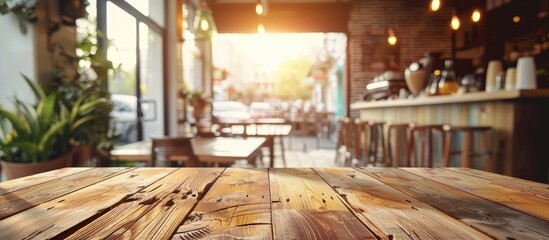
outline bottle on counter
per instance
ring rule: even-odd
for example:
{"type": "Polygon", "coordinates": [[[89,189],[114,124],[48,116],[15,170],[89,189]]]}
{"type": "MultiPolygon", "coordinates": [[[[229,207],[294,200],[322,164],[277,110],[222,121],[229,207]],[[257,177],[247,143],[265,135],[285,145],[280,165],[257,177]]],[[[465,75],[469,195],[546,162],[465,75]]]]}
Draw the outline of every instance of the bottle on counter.
{"type": "Polygon", "coordinates": [[[442,75],[440,80],[438,83],[438,93],[441,95],[446,95],[453,94],[457,93],[460,87],[456,77],[455,71],[453,68],[453,60],[446,60],[445,63],[445,68],[442,72],[442,75]]]}

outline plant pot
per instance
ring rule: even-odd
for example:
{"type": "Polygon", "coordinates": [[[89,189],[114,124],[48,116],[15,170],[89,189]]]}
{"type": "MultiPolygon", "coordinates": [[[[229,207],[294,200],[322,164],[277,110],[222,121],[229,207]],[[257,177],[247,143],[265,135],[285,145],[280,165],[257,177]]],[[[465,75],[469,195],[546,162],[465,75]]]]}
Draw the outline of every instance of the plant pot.
{"type": "Polygon", "coordinates": [[[53,159],[46,161],[35,163],[17,163],[7,162],[0,159],[0,163],[6,175],[7,180],[9,180],[23,177],[40,173],[62,168],[68,167],[70,166],[71,158],[72,154],[70,153],[65,155],[58,158],[53,159]]]}
{"type": "Polygon", "coordinates": [[[93,149],[91,146],[87,145],[81,145],[74,150],[72,157],[72,164],[71,166],[75,167],[82,166],[90,159],[92,158],[93,154],[93,149]]]}

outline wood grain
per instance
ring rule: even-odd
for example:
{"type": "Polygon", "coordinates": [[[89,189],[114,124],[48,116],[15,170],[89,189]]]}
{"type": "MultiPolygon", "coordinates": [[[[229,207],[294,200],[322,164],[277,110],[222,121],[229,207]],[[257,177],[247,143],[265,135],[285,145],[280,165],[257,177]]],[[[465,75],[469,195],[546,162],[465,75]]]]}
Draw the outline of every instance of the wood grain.
{"type": "Polygon", "coordinates": [[[172,239],[194,239],[199,236],[208,236],[208,238],[251,239],[272,239],[270,204],[268,169],[248,169],[228,168],[221,176],[195,208],[188,219],[181,225],[172,239]]]}
{"type": "Polygon", "coordinates": [[[134,238],[138,236],[145,236],[149,235],[148,239],[155,237],[166,239],[171,235],[196,204],[197,200],[202,197],[206,189],[219,175],[223,169],[200,169],[182,168],[175,171],[145,188],[129,196],[123,201],[98,215],[91,221],[83,226],[79,226],[70,233],[67,239],[101,239],[134,238]],[[162,229],[158,229],[159,224],[162,225],[162,229]]]}
{"type": "Polygon", "coordinates": [[[118,168],[100,169],[96,168],[91,170],[78,172],[73,174],[30,186],[20,190],[5,194],[0,196],[0,219],[2,219],[19,212],[32,207],[46,202],[91,185],[123,173],[129,171],[129,169],[116,169],[118,168]]]}
{"type": "Polygon", "coordinates": [[[474,169],[464,168],[446,168],[449,170],[453,171],[473,177],[481,179],[480,181],[485,181],[492,184],[496,184],[503,187],[510,188],[529,193],[533,195],[537,195],[549,199],[549,186],[546,184],[524,180],[503,175],[482,171],[474,169]]]}
{"type": "Polygon", "coordinates": [[[173,171],[175,169],[151,168],[140,168],[125,173],[112,178],[107,181],[100,182],[93,185],[51,201],[41,204],[0,221],[0,239],[31,239],[29,238],[42,239],[51,238],[72,227],[103,210],[108,208],[123,200],[128,195],[133,194],[158,180],[173,171]]]}
{"type": "Polygon", "coordinates": [[[282,169],[271,169],[269,173],[271,188],[273,235],[274,239],[373,239],[375,238],[366,226],[354,216],[354,215],[340,200],[337,193],[328,185],[311,169],[282,169]]]}
{"type": "Polygon", "coordinates": [[[549,211],[547,211],[549,204],[549,199],[539,196],[530,194],[514,189],[509,188],[495,184],[489,183],[480,179],[448,170],[440,169],[414,168],[403,168],[403,170],[416,174],[447,185],[452,187],[501,204],[543,219],[549,222],[549,211]]]}
{"type": "Polygon", "coordinates": [[[402,170],[391,168],[368,168],[361,171],[394,188],[422,202],[430,205],[447,214],[496,239],[549,239],[549,222],[540,219],[487,200],[483,199],[479,197],[431,180],[402,170]]]}
{"type": "Polygon", "coordinates": [[[354,169],[348,168],[334,168],[330,169],[314,169],[322,178],[336,190],[338,194],[344,198],[355,211],[364,216],[372,222],[389,238],[410,239],[490,239],[483,234],[473,229],[453,218],[416,199],[405,194],[377,180],[354,169]]]}
{"type": "Polygon", "coordinates": [[[2,195],[15,191],[31,186],[53,180],[65,176],[80,172],[86,171],[91,168],[64,168],[60,169],[33,175],[21,178],[19,178],[4,182],[0,182],[0,195],[2,195]]]}

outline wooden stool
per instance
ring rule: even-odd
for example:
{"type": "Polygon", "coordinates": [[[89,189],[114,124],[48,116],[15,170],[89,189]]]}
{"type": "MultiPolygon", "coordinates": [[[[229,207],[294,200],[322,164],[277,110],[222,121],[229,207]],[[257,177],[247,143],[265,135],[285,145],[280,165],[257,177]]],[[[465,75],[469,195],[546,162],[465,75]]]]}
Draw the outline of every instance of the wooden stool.
{"type": "Polygon", "coordinates": [[[474,140],[473,135],[475,132],[479,133],[491,131],[493,128],[486,126],[456,126],[444,125],[443,129],[445,133],[445,142],[444,140],[445,149],[443,159],[443,167],[449,167],[450,163],[450,159],[451,155],[457,154],[461,154],[461,167],[472,168],[473,164],[472,157],[477,156],[482,156],[486,157],[487,163],[487,170],[491,172],[495,172],[496,171],[489,142],[485,136],[483,143],[484,150],[481,152],[474,152],[474,140]],[[461,151],[452,151],[451,148],[452,140],[452,136],[456,133],[460,133],[461,141],[461,151]]]}
{"type": "Polygon", "coordinates": [[[384,130],[385,122],[377,122],[371,121],[368,123],[369,129],[370,142],[369,147],[369,155],[368,164],[372,164],[375,165],[376,163],[381,164],[384,166],[386,165],[384,157],[385,149],[384,130]]]}
{"type": "MultiPolygon", "coordinates": [[[[409,124],[409,133],[407,161],[407,166],[414,166],[425,167],[425,147],[428,147],[429,151],[428,152],[427,161],[428,167],[433,167],[433,134],[432,136],[433,131],[438,131],[444,136],[443,125],[434,124],[432,125],[423,125],[409,124]],[[420,142],[421,140],[420,149],[419,160],[417,165],[412,165],[412,156],[415,149],[415,133],[420,133],[420,142]]],[[[441,141],[441,146],[444,147],[441,141]]]]}
{"type": "Polygon", "coordinates": [[[351,165],[355,166],[360,165],[366,167],[369,155],[369,142],[368,135],[370,128],[368,122],[364,122],[359,119],[355,119],[354,121],[352,130],[353,134],[353,156],[352,160],[351,165]]]}
{"type": "MultiPolygon", "coordinates": [[[[399,167],[400,154],[398,154],[400,149],[400,145],[401,133],[404,132],[406,141],[408,141],[408,134],[410,123],[386,123],[387,129],[387,136],[385,145],[386,153],[385,152],[386,158],[386,166],[388,167],[392,166],[393,167],[399,167]],[[393,150],[391,140],[392,133],[394,133],[395,142],[395,158],[393,158],[393,150]]],[[[409,165],[405,167],[410,167],[409,165]]]]}
{"type": "Polygon", "coordinates": [[[351,120],[348,118],[343,118],[338,121],[339,122],[338,131],[338,140],[336,146],[336,153],[335,162],[337,163],[341,155],[343,154],[346,163],[349,156],[349,155],[352,142],[351,133],[351,120]],[[342,147],[346,147],[343,150],[342,147]]]}

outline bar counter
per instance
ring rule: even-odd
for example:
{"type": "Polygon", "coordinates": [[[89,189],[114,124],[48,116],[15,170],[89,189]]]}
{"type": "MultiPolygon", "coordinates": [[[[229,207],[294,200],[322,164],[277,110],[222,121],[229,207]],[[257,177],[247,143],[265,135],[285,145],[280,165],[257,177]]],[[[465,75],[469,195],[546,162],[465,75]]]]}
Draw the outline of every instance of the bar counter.
{"type": "MultiPolygon", "coordinates": [[[[549,151],[546,144],[549,140],[549,89],[540,89],[538,90],[521,90],[469,93],[457,95],[444,96],[421,97],[414,99],[404,99],[370,102],[356,102],[350,105],[352,110],[359,111],[361,119],[397,123],[403,123],[414,122],[418,124],[445,124],[465,126],[490,126],[494,129],[491,141],[498,172],[507,175],[546,183],[548,182],[549,162],[549,151]]],[[[477,163],[476,168],[485,169],[482,164],[477,163]]]]}

